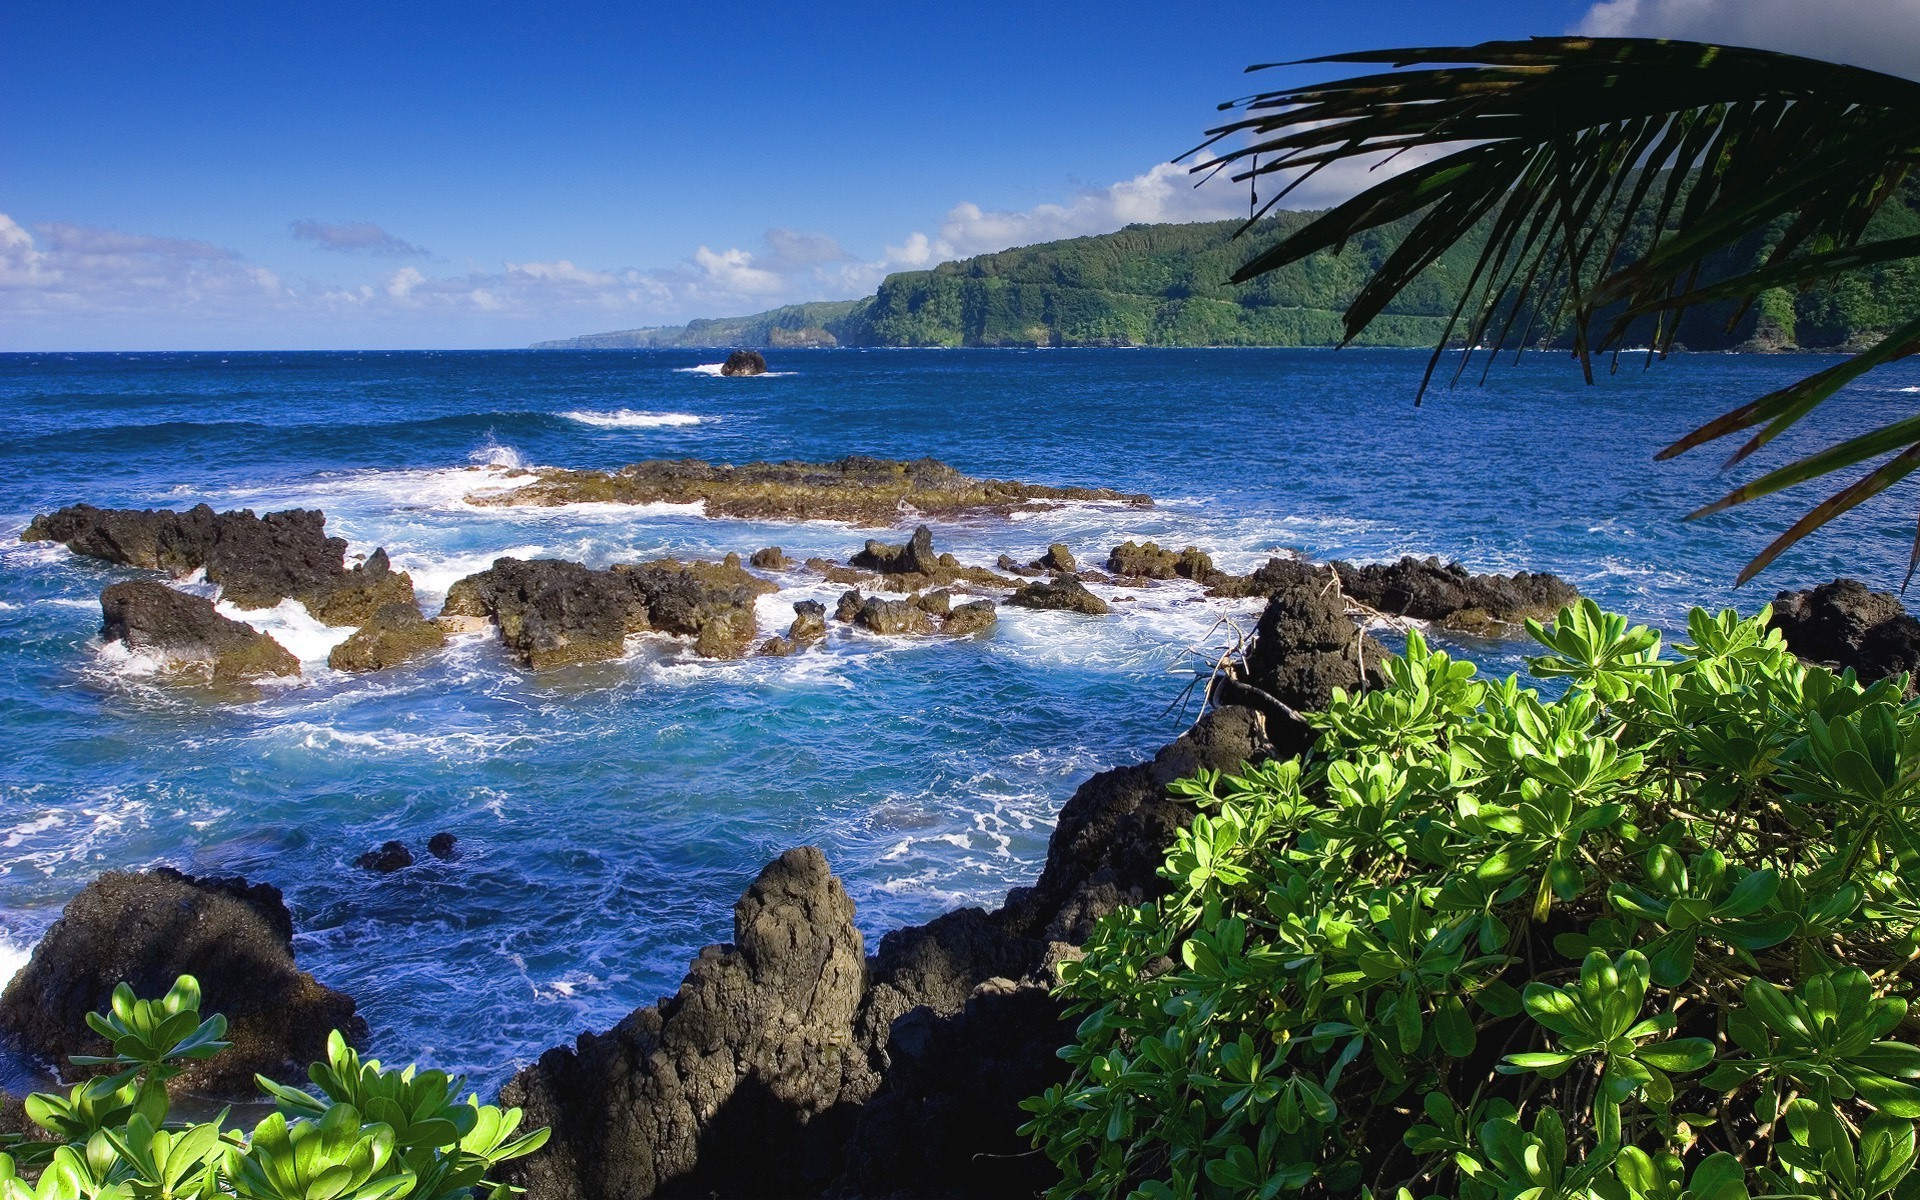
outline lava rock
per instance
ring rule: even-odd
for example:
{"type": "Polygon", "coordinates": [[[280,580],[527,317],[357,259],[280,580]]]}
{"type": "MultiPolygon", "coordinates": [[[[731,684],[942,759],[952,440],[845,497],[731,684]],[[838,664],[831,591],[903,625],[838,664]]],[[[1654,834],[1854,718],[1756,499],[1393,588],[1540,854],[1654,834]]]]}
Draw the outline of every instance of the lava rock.
{"type": "Polygon", "coordinates": [[[409,573],[393,571],[385,549],[377,549],[361,564],[343,573],[329,584],[302,598],[314,616],[329,625],[367,625],[381,610],[391,606],[401,606],[418,611],[413,584],[409,573]]]}
{"type": "Polygon", "coordinates": [[[385,874],[393,873],[413,865],[414,861],[413,854],[404,843],[396,840],[389,840],[377,848],[363,854],[356,859],[355,865],[361,869],[376,873],[385,874]]]}
{"type": "Polygon", "coordinates": [[[1290,586],[1308,582],[1333,591],[1339,588],[1338,580],[1327,567],[1317,566],[1299,558],[1273,557],[1247,575],[1214,574],[1206,578],[1206,590],[1209,595],[1221,598],[1267,597],[1290,586]]]}
{"type": "Polygon", "coordinates": [[[852,622],[861,610],[865,599],[859,590],[851,589],[841,595],[836,603],[834,619],[839,622],[852,622]]]}
{"type": "Polygon", "coordinates": [[[797,646],[804,646],[822,641],[827,637],[826,613],[825,606],[819,601],[801,601],[794,604],[795,617],[787,633],[787,638],[797,646]]]}
{"type": "Polygon", "coordinates": [[[211,600],[183,593],[150,579],[111,584],[102,592],[103,640],[124,642],[131,650],[162,654],[174,670],[216,685],[226,685],[267,677],[299,675],[299,661],[275,640],[245,624],[220,615],[211,600]]]}
{"type": "Polygon", "coordinates": [[[450,587],[440,616],[484,616],[494,620],[504,645],[532,669],[539,670],[618,657],[623,653],[626,636],[651,629],[645,598],[620,577],[564,560],[521,560],[503,556],[486,571],[459,580],[450,587]]]}
{"type": "Polygon", "coordinates": [[[942,572],[941,557],[933,549],[931,532],[927,526],[920,525],[905,545],[896,545],[870,540],[848,560],[850,566],[883,574],[913,574],[936,576],[942,572]]]}
{"type": "Polygon", "coordinates": [[[1178,552],[1163,548],[1151,541],[1140,545],[1130,540],[1110,550],[1106,569],[1118,576],[1136,578],[1159,579],[1185,578],[1202,581],[1215,572],[1210,556],[1192,545],[1178,552]]]}
{"type": "Polygon", "coordinates": [[[783,636],[775,636],[762,643],[757,652],[761,657],[786,657],[795,654],[799,648],[792,640],[783,636]]]}
{"type": "Polygon", "coordinates": [[[1077,573],[1079,568],[1074,556],[1064,544],[1053,542],[1042,556],[1033,563],[1034,567],[1047,571],[1071,574],[1077,573]]]}
{"type": "Polygon", "coordinates": [[[355,1041],[366,1034],[352,999],[321,984],[297,968],[292,950],[292,919],[277,888],[240,879],[196,878],[165,867],[149,871],[104,873],[74,897],[0,996],[0,1031],[20,1049],[45,1062],[63,1065],[70,1054],[107,1054],[108,1046],[85,1025],[85,1014],[105,1009],[117,984],[127,981],[142,998],[163,996],[180,974],[193,974],[201,985],[204,1013],[224,1013],[232,1046],[214,1058],[191,1064],[171,1086],[193,1094],[257,1098],[253,1075],[303,1082],[308,1064],[325,1058],[326,1036],[336,1028],[355,1041]]]}
{"type": "Polygon", "coordinates": [[[754,551],[749,559],[750,565],[758,569],[783,570],[792,565],[780,546],[770,546],[754,551]]]}
{"type": "Polygon", "coordinates": [[[440,831],[431,836],[427,844],[427,849],[430,854],[443,861],[454,861],[460,856],[457,846],[458,840],[455,835],[447,831],[440,831]]]}
{"type": "Polygon", "coordinates": [[[932,616],[941,617],[948,615],[952,607],[952,597],[950,592],[944,589],[910,596],[909,603],[932,616]]]}
{"type": "Polygon", "coordinates": [[[1806,591],[1781,591],[1773,601],[1770,625],[1781,632],[1790,650],[1804,660],[1853,671],[1865,684],[1902,674],[1909,676],[1908,691],[1912,693],[1916,677],[1920,677],[1920,622],[1908,614],[1896,594],[1873,591],[1859,580],[1839,578],[1806,591]]]}
{"type": "Polygon", "coordinates": [[[404,603],[390,603],[379,608],[365,624],[330,652],[327,663],[337,671],[369,671],[383,669],[444,647],[447,634],[442,626],[425,618],[410,599],[404,603]]]}
{"type": "Polygon", "coordinates": [[[1069,611],[1092,615],[1105,615],[1112,611],[1109,604],[1088,590],[1077,577],[1062,575],[1043,581],[1037,581],[1020,586],[1006,602],[1012,605],[1032,609],[1069,611]]]}
{"type": "Polygon", "coordinates": [[[942,624],[941,633],[953,636],[969,636],[987,633],[997,626],[997,607],[992,601],[983,599],[955,606],[947,614],[942,624]]]}
{"type": "Polygon", "coordinates": [[[1358,566],[1342,561],[1330,563],[1348,596],[1380,612],[1443,623],[1448,627],[1471,633],[1498,634],[1501,626],[1515,625],[1529,617],[1550,621],[1561,607],[1579,600],[1578,591],[1554,574],[1521,572],[1509,576],[1472,574],[1458,562],[1443,564],[1436,556],[1419,560],[1407,555],[1395,563],[1358,566]]]}
{"type": "Polygon", "coordinates": [[[1296,714],[1326,708],[1336,687],[1352,692],[1382,685],[1385,647],[1360,631],[1349,617],[1338,588],[1310,579],[1277,590],[1269,599],[1257,625],[1254,639],[1242,663],[1233,664],[1215,681],[1215,699],[1261,709],[1267,715],[1269,735],[1282,757],[1301,752],[1315,736],[1296,714]]]}
{"type": "Polygon", "coordinates": [[[886,600],[876,597],[867,597],[853,617],[853,624],[875,633],[890,635],[925,634],[934,632],[933,618],[921,608],[906,600],[886,600]]]}
{"type": "Polygon", "coordinates": [[[996,566],[998,570],[1022,577],[1033,577],[1045,574],[1045,571],[1041,568],[1020,563],[1011,556],[1006,554],[1001,554],[997,560],[996,566]]]}
{"type": "Polygon", "coordinates": [[[721,372],[722,376],[740,376],[761,375],[766,373],[767,367],[764,357],[756,350],[745,349],[732,351],[722,365],[721,372]]]}

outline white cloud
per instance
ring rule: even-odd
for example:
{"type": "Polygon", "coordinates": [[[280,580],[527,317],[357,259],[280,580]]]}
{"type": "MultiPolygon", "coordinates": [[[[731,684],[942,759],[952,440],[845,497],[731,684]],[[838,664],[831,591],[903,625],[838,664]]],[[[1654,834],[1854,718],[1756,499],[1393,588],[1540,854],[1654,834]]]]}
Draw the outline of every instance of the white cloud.
{"type": "Polygon", "coordinates": [[[1603,36],[1654,36],[1764,48],[1856,65],[1920,79],[1920,0],[1841,0],[1822,4],[1813,0],[1605,0],[1590,7],[1576,31],[1603,36]]]}
{"type": "Polygon", "coordinates": [[[294,239],[312,242],[324,249],[347,253],[366,253],[371,255],[400,257],[429,256],[429,252],[388,232],[375,223],[363,221],[351,222],[329,222],[313,219],[302,219],[291,222],[290,231],[294,239]]]}

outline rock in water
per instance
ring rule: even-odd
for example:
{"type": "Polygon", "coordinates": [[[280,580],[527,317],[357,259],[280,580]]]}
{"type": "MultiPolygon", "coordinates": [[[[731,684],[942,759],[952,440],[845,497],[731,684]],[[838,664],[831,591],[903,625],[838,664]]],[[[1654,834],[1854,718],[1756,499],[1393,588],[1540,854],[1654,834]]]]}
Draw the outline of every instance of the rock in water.
{"type": "Polygon", "coordinates": [[[806,1127],[833,1107],[854,1049],[849,1035],[864,986],[865,961],[852,903],[817,848],[789,850],[763,870],[735,907],[733,944],[703,949],[675,996],[632,1014],[607,1034],[581,1036],[575,1047],[550,1050],[503,1089],[502,1102],[524,1108],[528,1127],[551,1126],[550,1147],[506,1174],[544,1200],[681,1195],[799,1196],[806,1127]]]}
{"type": "Polygon", "coordinates": [[[623,652],[626,635],[650,629],[645,602],[623,579],[567,561],[500,558],[486,571],[457,581],[448,592],[441,616],[488,616],[496,622],[502,642],[527,665],[537,670],[617,657],[623,652]]]}
{"type": "Polygon", "coordinates": [[[1800,658],[1841,669],[1852,668],[1861,681],[1869,683],[1898,674],[1909,674],[1909,692],[1920,672],[1920,622],[1908,614],[1896,594],[1873,591],[1860,581],[1841,577],[1807,591],[1781,591],[1774,600],[1771,627],[1780,630],[1789,648],[1800,658]]]}
{"type": "Polygon", "coordinates": [[[1070,574],[1078,573],[1079,567],[1071,551],[1063,543],[1054,543],[1049,545],[1047,552],[1032,564],[1036,568],[1048,571],[1070,574]]]}
{"type": "Polygon", "coordinates": [[[931,533],[926,525],[917,527],[905,545],[893,545],[873,540],[867,541],[863,549],[849,558],[849,566],[884,574],[916,574],[932,576],[941,573],[942,565],[933,547],[931,533]]]}
{"type": "Polygon", "coordinates": [[[794,604],[795,617],[786,636],[795,646],[804,646],[824,640],[827,634],[825,605],[818,601],[801,601],[794,604]]]}
{"type": "Polygon", "coordinates": [[[106,1008],[115,985],[125,980],[142,997],[162,996],[180,974],[193,974],[203,987],[203,1012],[226,1015],[233,1048],[188,1068],[175,1085],[183,1090],[255,1099],[254,1072],[289,1081],[304,1081],[308,1064],[324,1058],[327,1033],[339,1028],[352,1040],[365,1035],[353,1000],[298,970],[292,954],[292,920],[277,888],[240,879],[195,878],[166,867],[144,872],[107,872],[74,897],[0,996],[0,1031],[28,1053],[65,1068],[68,1055],[107,1053],[107,1047],[85,1024],[85,1014],[106,1008]]]}
{"type": "Polygon", "coordinates": [[[448,830],[433,834],[427,845],[428,852],[442,861],[454,861],[460,856],[457,847],[458,838],[448,830]]]}
{"type": "Polygon", "coordinates": [[[228,684],[266,677],[299,675],[299,661],[270,636],[219,614],[210,600],[186,594],[152,580],[114,583],[102,591],[103,639],[124,642],[131,650],[161,653],[174,667],[215,684],[228,684]]]}
{"type": "Polygon", "coordinates": [[[328,662],[335,670],[366,671],[382,669],[441,648],[445,644],[446,632],[442,626],[426,619],[412,602],[386,604],[376,611],[368,622],[330,652],[328,662]]]}
{"type": "Polygon", "coordinates": [[[1381,612],[1440,622],[1466,632],[1498,632],[1497,625],[1516,625],[1528,617],[1550,621],[1562,607],[1579,599],[1577,590],[1553,574],[1520,572],[1510,576],[1473,574],[1457,562],[1443,565],[1437,557],[1418,559],[1407,556],[1394,563],[1358,566],[1338,560],[1330,564],[1348,595],[1381,612]]]}
{"type": "Polygon", "coordinates": [[[751,566],[759,569],[776,570],[785,570],[793,564],[785,555],[780,546],[770,546],[754,551],[749,560],[751,566]]]}
{"type": "Polygon", "coordinates": [[[361,869],[380,874],[390,874],[411,866],[414,862],[413,853],[399,840],[389,840],[377,848],[364,853],[356,860],[355,865],[361,869]]]}
{"type": "Polygon", "coordinates": [[[375,550],[363,563],[343,573],[329,584],[303,597],[303,601],[316,618],[330,625],[366,625],[385,607],[399,605],[418,610],[410,574],[393,571],[384,548],[375,550]]]}
{"type": "Polygon", "coordinates": [[[1091,615],[1104,615],[1112,612],[1109,604],[1089,591],[1075,576],[1061,575],[1045,581],[1038,581],[1022,585],[1006,602],[1017,607],[1035,609],[1071,611],[1091,615]]]}
{"type": "Polygon", "coordinates": [[[733,350],[722,365],[721,374],[725,376],[737,376],[760,375],[766,373],[767,367],[764,357],[757,351],[749,349],[733,350]]]}
{"type": "Polygon", "coordinates": [[[934,619],[925,610],[905,600],[886,600],[876,597],[867,597],[853,617],[853,624],[875,633],[889,635],[926,634],[934,632],[934,619]]]}
{"type": "Polygon", "coordinates": [[[1210,556],[1192,545],[1178,552],[1163,548],[1151,541],[1141,544],[1128,541],[1111,549],[1107,565],[1110,572],[1123,577],[1158,579],[1186,578],[1202,582],[1215,572],[1210,556]]]}
{"type": "Polygon", "coordinates": [[[955,606],[947,614],[942,624],[941,632],[953,636],[966,636],[983,634],[991,631],[997,624],[997,609],[992,600],[978,600],[955,606]]]}

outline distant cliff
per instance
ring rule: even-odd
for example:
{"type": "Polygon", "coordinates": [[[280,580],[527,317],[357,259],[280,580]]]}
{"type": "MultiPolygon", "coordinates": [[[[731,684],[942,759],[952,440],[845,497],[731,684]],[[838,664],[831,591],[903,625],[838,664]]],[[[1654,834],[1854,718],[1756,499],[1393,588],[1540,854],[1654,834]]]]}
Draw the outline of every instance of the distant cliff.
{"type": "MultiPolygon", "coordinates": [[[[1340,314],[1403,234],[1405,223],[1357,238],[1339,254],[1321,253],[1237,287],[1223,282],[1251,255],[1314,218],[1317,213],[1280,212],[1235,239],[1240,221],[1130,226],[1116,233],[1038,244],[890,276],[866,299],[793,305],[749,316],[693,322],[684,326],[614,332],[541,343],[534,348],[576,349],[861,346],[1330,346],[1342,337],[1340,314]]],[[[1888,327],[1895,314],[1920,310],[1920,265],[1904,263],[1846,276],[1806,294],[1769,293],[1743,314],[1725,305],[1690,312],[1680,342],[1694,349],[1838,348],[1888,327]]],[[[1362,345],[1425,346],[1436,343],[1483,244],[1470,238],[1457,245],[1401,294],[1362,335],[1362,345]]],[[[1920,235],[1920,187],[1910,183],[1874,220],[1875,238],[1920,235]]],[[[1741,258],[1758,260],[1764,244],[1742,249],[1741,258]]]]}

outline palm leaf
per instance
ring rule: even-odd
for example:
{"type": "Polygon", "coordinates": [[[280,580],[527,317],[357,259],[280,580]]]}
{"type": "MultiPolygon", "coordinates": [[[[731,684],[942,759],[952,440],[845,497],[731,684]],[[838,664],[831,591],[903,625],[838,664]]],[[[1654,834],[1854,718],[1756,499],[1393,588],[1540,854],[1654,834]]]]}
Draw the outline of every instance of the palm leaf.
{"type": "MultiPolygon", "coordinates": [[[[1804,289],[1842,272],[1920,256],[1920,237],[1864,242],[1871,219],[1920,159],[1920,83],[1855,67],[1760,50],[1648,39],[1542,38],[1468,46],[1371,51],[1257,67],[1341,64],[1388,68],[1328,82],[1258,94],[1221,106],[1239,115],[1209,131],[1196,171],[1221,172],[1252,187],[1262,175],[1293,179],[1250,217],[1248,229],[1303,179],[1338,163],[1424,158],[1323,214],[1247,262],[1232,278],[1242,282],[1395,221],[1414,218],[1408,234],[1356,295],[1344,315],[1345,341],[1353,340],[1446,251],[1480,228],[1489,234],[1420,386],[1422,395],[1455,337],[1463,346],[1457,379],[1476,356],[1524,346],[1541,326],[1565,333],[1590,380],[1594,355],[1619,349],[1651,322],[1653,354],[1670,352],[1682,318],[1697,305],[1732,301],[1738,318],[1761,292],[1777,287],[1804,289]]],[[[1868,352],[1721,416],[1674,442],[1663,458],[1759,425],[1728,465],[1764,447],[1868,369],[1920,351],[1920,313],[1868,352]]],[[[1890,453],[1906,443],[1883,430],[1788,465],[1694,513],[1701,516],[1857,463],[1863,446],[1890,453]]],[[[1815,508],[1747,567],[1742,583],[1792,543],[1910,471],[1912,450],[1815,508]]]]}

